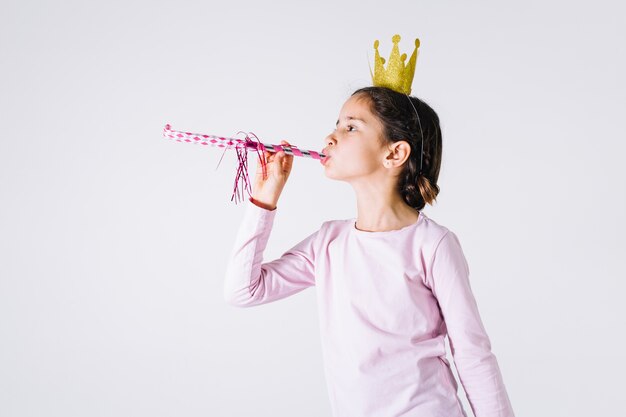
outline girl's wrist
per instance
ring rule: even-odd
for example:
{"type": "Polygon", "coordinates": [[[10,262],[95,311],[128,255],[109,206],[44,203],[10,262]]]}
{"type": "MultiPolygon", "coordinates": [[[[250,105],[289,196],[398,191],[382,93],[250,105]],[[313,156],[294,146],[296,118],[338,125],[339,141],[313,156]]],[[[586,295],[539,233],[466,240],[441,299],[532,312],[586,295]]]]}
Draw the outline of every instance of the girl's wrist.
{"type": "Polygon", "coordinates": [[[251,197],[250,198],[250,202],[251,202],[257,206],[265,209],[271,211],[275,210],[277,206],[276,202],[271,202],[263,201],[259,200],[253,196],[251,197]]]}

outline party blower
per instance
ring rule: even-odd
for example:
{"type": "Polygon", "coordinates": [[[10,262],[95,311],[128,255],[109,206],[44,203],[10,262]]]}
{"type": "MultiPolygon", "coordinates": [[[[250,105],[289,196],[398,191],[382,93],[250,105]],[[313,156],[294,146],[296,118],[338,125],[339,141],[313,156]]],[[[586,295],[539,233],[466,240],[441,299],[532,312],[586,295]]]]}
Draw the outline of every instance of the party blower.
{"type": "MultiPolygon", "coordinates": [[[[172,129],[171,124],[166,124],[163,131],[163,136],[168,139],[178,142],[198,144],[208,146],[225,148],[224,153],[228,149],[235,149],[237,153],[239,163],[235,180],[235,184],[231,201],[234,199],[236,204],[244,199],[244,188],[251,197],[251,189],[248,171],[247,153],[250,151],[256,151],[263,170],[263,176],[267,176],[266,169],[266,161],[264,155],[264,151],[275,153],[283,151],[287,154],[295,156],[304,157],[322,160],[326,155],[322,153],[310,150],[300,150],[297,146],[293,145],[289,146],[285,145],[269,144],[260,142],[255,133],[237,132],[246,134],[243,139],[180,131],[172,129]],[[240,180],[243,183],[241,189],[239,184],[240,180]]],[[[223,153],[218,166],[222,159],[224,154],[223,153]]]]}

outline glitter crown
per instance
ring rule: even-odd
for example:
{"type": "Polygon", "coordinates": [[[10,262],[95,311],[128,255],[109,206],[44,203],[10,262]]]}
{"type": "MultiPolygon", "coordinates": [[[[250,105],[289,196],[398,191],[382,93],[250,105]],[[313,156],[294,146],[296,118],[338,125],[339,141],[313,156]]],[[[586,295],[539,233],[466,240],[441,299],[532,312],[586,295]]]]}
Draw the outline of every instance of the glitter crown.
{"type": "Polygon", "coordinates": [[[385,64],[385,59],[380,56],[378,49],[379,41],[375,40],[374,44],[375,52],[375,56],[374,73],[372,74],[370,66],[370,72],[374,86],[386,87],[398,92],[406,94],[411,94],[411,87],[414,76],[416,61],[420,44],[419,39],[415,38],[415,48],[407,65],[405,62],[407,55],[405,53],[400,56],[398,44],[401,36],[397,34],[392,37],[393,46],[386,69],[382,66],[385,64]]]}

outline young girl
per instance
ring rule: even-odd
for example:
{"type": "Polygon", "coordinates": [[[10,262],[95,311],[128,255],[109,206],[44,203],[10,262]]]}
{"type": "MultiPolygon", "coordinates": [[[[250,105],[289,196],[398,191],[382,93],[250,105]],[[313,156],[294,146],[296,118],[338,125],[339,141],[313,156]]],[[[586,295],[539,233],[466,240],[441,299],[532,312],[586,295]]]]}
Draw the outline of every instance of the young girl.
{"type": "Polygon", "coordinates": [[[441,161],[442,142],[438,116],[432,108],[417,98],[383,87],[367,87],[355,91],[342,107],[335,129],[326,139],[322,163],[327,177],[348,182],[356,192],[357,218],[325,221],[320,228],[275,260],[263,264],[263,256],[277,210],[277,202],[292,168],[293,155],[264,153],[268,161],[266,179],[258,165],[252,197],[248,202],[229,262],[224,289],[225,299],[234,306],[247,307],[277,301],[312,286],[316,287],[325,372],[332,413],[336,417],[391,417],[395,416],[444,417],[466,417],[457,394],[457,385],[447,361],[444,340],[447,334],[459,376],[476,417],[510,417],[513,413],[497,362],[481,320],[468,278],[469,270],[457,236],[450,230],[426,216],[422,210],[426,203],[432,204],[440,190],[437,184],[441,161]]]}

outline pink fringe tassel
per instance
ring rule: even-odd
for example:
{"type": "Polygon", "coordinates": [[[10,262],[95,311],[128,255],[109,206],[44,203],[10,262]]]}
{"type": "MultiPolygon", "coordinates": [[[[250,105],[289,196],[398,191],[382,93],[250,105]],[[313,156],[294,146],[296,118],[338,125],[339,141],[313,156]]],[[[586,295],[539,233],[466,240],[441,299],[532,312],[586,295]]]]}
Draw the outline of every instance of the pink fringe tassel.
{"type": "MultiPolygon", "coordinates": [[[[262,167],[263,180],[267,177],[267,163],[264,152],[265,148],[254,133],[251,132],[246,134],[245,143],[236,145],[236,149],[238,160],[238,165],[235,180],[233,193],[231,200],[235,199],[235,204],[241,201],[244,201],[244,190],[247,192],[249,197],[252,197],[251,192],[251,185],[248,170],[248,159],[247,161],[248,148],[255,149],[262,167]],[[255,143],[250,137],[251,135],[256,141],[255,143]],[[239,183],[242,183],[240,188],[239,183]]],[[[237,132],[240,133],[247,133],[245,132],[237,132]]]]}

